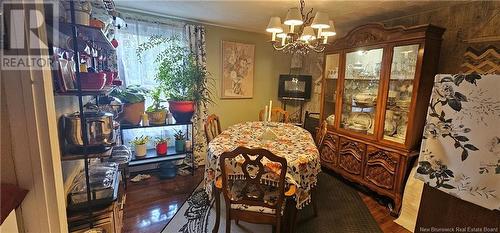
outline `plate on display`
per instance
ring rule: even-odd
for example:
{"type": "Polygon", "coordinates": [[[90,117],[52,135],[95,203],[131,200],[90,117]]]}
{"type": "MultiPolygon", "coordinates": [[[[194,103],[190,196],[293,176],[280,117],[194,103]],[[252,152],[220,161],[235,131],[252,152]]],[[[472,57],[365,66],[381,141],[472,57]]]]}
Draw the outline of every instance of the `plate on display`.
{"type": "Polygon", "coordinates": [[[371,128],[373,122],[370,114],[362,112],[358,113],[353,113],[350,118],[349,121],[350,128],[358,130],[366,130],[370,128],[371,128]]]}

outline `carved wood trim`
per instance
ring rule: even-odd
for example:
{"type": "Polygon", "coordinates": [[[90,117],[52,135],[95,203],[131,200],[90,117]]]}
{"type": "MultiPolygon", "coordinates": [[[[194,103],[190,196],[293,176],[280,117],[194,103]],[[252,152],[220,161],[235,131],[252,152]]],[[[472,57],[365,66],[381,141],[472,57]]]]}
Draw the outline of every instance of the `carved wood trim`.
{"type": "Polygon", "coordinates": [[[368,147],[367,152],[367,161],[365,169],[365,179],[371,182],[377,186],[391,190],[395,187],[395,182],[397,174],[398,164],[398,154],[393,153],[378,149],[379,148],[368,147]]]}
{"type": "Polygon", "coordinates": [[[338,136],[327,134],[320,148],[320,155],[321,163],[329,167],[333,167],[337,166],[338,141],[338,136]]]}
{"type": "Polygon", "coordinates": [[[346,171],[352,174],[361,175],[362,169],[362,163],[366,148],[366,145],[361,143],[348,140],[342,138],[340,139],[339,162],[339,166],[346,171]]]}

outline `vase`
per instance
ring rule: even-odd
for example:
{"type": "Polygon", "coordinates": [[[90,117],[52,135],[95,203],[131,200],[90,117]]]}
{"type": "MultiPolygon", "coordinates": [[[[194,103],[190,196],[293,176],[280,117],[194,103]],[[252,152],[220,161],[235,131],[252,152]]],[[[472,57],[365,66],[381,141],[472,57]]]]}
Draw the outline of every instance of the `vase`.
{"type": "Polygon", "coordinates": [[[146,144],[142,144],[138,145],[135,145],[135,156],[138,157],[144,157],[147,153],[147,151],[146,144]]]}
{"type": "Polygon", "coordinates": [[[175,151],[178,152],[184,152],[185,148],[185,140],[176,140],[175,143],[175,151]]]}

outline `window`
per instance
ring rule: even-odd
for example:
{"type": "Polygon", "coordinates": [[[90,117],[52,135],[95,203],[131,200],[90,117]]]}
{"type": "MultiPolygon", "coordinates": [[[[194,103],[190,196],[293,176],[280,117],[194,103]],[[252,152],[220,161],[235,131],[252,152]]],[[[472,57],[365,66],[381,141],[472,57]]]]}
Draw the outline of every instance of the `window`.
{"type": "Polygon", "coordinates": [[[116,37],[119,43],[117,50],[117,63],[120,78],[124,81],[125,85],[138,85],[150,89],[154,88],[156,85],[154,78],[156,74],[158,65],[154,61],[157,55],[162,50],[161,46],[147,51],[142,58],[142,62],[139,61],[136,51],[138,45],[145,42],[153,35],[160,35],[165,37],[169,37],[175,35],[183,36],[184,28],[184,22],[165,19],[154,19],[148,16],[136,15],[130,15],[125,18],[128,27],[117,30],[116,37]]]}

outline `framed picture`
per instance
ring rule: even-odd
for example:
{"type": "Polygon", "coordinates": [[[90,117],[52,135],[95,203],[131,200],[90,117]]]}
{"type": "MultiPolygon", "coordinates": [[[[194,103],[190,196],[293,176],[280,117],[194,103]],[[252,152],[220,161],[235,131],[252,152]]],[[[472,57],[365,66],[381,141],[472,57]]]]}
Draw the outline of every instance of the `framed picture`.
{"type": "Polygon", "coordinates": [[[222,41],[222,63],[221,98],[253,98],[253,92],[254,68],[255,62],[255,44],[250,44],[226,41],[222,41]]]}

